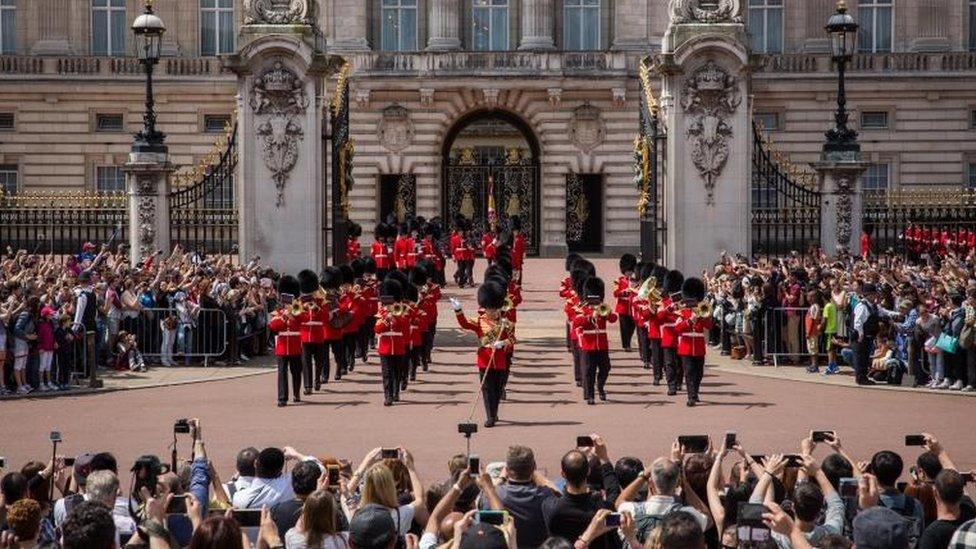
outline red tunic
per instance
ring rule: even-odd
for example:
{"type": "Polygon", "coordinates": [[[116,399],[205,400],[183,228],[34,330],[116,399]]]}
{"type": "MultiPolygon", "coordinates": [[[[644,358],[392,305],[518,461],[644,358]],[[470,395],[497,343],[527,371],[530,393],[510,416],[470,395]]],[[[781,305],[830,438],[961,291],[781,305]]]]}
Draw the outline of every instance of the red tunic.
{"type": "MultiPolygon", "coordinates": [[[[646,326],[648,337],[652,339],[662,339],[661,320],[657,317],[656,312],[652,313],[650,312],[650,308],[648,305],[648,318],[646,326]]],[[[672,302],[671,298],[663,298],[662,302],[658,304],[658,310],[671,307],[672,302]]]]}
{"type": "Polygon", "coordinates": [[[456,316],[459,326],[463,329],[474,332],[480,341],[477,353],[477,366],[479,370],[507,370],[506,350],[494,350],[494,343],[501,340],[507,348],[512,344],[511,337],[511,327],[508,322],[500,319],[492,319],[486,313],[482,313],[474,320],[470,320],[461,312],[457,312],[456,316]]]}
{"type": "Polygon", "coordinates": [[[314,296],[309,295],[301,297],[301,314],[298,316],[301,323],[300,331],[302,343],[308,343],[317,344],[324,342],[324,323],[328,320],[325,316],[325,308],[319,299],[314,296]]]}
{"type": "Polygon", "coordinates": [[[281,307],[273,313],[268,325],[269,329],[275,334],[275,355],[279,357],[290,357],[301,356],[302,351],[301,346],[301,336],[300,332],[301,324],[301,319],[297,316],[292,314],[294,311],[289,308],[281,307]]]}
{"type": "Polygon", "coordinates": [[[361,253],[361,247],[357,237],[352,237],[348,239],[347,244],[346,259],[348,263],[355,259],[360,257],[361,253]]]}
{"type": "Polygon", "coordinates": [[[693,318],[692,311],[688,309],[684,309],[681,313],[681,318],[676,322],[675,329],[679,335],[678,340],[677,352],[678,356],[703,357],[706,355],[706,341],[705,332],[711,328],[713,320],[709,317],[705,318],[693,318]]]}
{"type": "Polygon", "coordinates": [[[678,335],[675,329],[675,325],[678,317],[673,310],[673,304],[669,303],[667,307],[662,305],[654,315],[660,327],[661,335],[661,346],[667,348],[676,348],[678,343],[677,339],[678,335]]]}
{"type": "Polygon", "coordinates": [[[413,237],[402,235],[395,240],[393,256],[396,267],[401,270],[411,268],[415,265],[416,258],[415,243],[413,237]]]}
{"type": "Polygon", "coordinates": [[[394,265],[391,253],[385,243],[378,241],[374,241],[371,248],[371,254],[376,264],[377,269],[386,270],[392,269],[394,265]]]}
{"type": "Polygon", "coordinates": [[[512,268],[515,270],[521,271],[523,266],[526,248],[526,242],[523,234],[520,233],[514,236],[511,252],[512,268]]]}
{"type": "Polygon", "coordinates": [[[489,261],[494,261],[497,251],[495,243],[495,234],[488,232],[481,237],[481,245],[483,256],[489,261]]]}
{"type": "Polygon", "coordinates": [[[405,314],[397,315],[391,315],[388,308],[384,307],[379,310],[374,331],[377,335],[377,350],[380,356],[402,356],[406,354],[407,346],[407,335],[410,325],[409,316],[405,314]]]}
{"type": "Polygon", "coordinates": [[[616,313],[611,312],[605,316],[595,315],[595,307],[589,306],[585,306],[580,313],[575,318],[572,325],[579,335],[581,351],[597,351],[608,350],[609,346],[606,326],[617,321],[617,317],[616,313]]]}
{"type": "Polygon", "coordinates": [[[631,316],[631,302],[634,296],[634,290],[630,288],[630,279],[626,276],[622,276],[617,279],[613,295],[617,300],[614,310],[618,315],[631,316]]]}

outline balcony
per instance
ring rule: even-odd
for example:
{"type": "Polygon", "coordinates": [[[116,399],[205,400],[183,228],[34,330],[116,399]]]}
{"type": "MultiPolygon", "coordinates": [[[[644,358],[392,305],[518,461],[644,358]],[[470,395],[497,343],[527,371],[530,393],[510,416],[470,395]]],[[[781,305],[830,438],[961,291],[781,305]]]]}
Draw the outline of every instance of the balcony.
{"type": "Polygon", "coordinates": [[[507,51],[503,52],[374,52],[350,55],[350,61],[355,74],[370,76],[507,76],[625,76],[635,73],[639,55],[620,52],[532,52],[507,51]]]}
{"type": "MultiPolygon", "coordinates": [[[[897,53],[856,54],[847,69],[849,74],[894,73],[953,73],[976,72],[976,52],[948,52],[926,53],[907,52],[897,53]]],[[[835,70],[828,55],[824,54],[799,54],[777,54],[756,56],[762,61],[757,72],[771,74],[785,73],[794,74],[807,74],[816,73],[833,74],[835,70]]]]}
{"type": "MultiPolygon", "coordinates": [[[[131,77],[144,78],[144,69],[138,59],[130,57],[89,57],[75,56],[53,57],[0,55],[0,74],[7,75],[109,77],[131,77]]],[[[214,77],[225,74],[220,59],[212,57],[203,58],[163,58],[156,68],[156,74],[163,79],[170,77],[178,78],[193,77],[214,77]]]]}

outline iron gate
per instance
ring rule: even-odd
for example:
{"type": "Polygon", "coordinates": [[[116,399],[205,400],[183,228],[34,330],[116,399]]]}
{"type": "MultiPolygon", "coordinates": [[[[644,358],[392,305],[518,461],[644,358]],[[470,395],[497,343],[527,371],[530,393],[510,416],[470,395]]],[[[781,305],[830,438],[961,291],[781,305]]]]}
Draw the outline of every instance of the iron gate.
{"type": "Polygon", "coordinates": [[[761,127],[753,125],[753,135],[751,189],[752,197],[751,218],[752,248],[753,254],[781,255],[792,252],[806,253],[814,246],[820,246],[821,194],[812,187],[812,178],[808,178],[806,184],[800,182],[801,173],[797,170],[786,167],[781,159],[771,150],[761,127]]]}
{"type": "Polygon", "coordinates": [[[354,144],[350,137],[349,116],[349,64],[345,63],[338,74],[335,91],[330,105],[331,179],[331,234],[332,264],[337,265],[345,262],[349,212],[349,194],[354,182],[352,170],[355,151],[354,144]]]}
{"type": "Polygon", "coordinates": [[[634,161],[635,182],[639,192],[637,207],[640,227],[640,254],[643,261],[659,262],[662,257],[667,236],[667,227],[662,213],[665,199],[664,187],[660,183],[666,176],[666,161],[667,133],[660,119],[660,108],[654,97],[650,82],[651,69],[648,57],[641,61],[639,69],[639,122],[638,135],[635,140],[634,161]]]}
{"type": "Polygon", "coordinates": [[[204,254],[219,254],[236,253],[238,240],[238,211],[234,176],[238,162],[237,129],[236,124],[227,128],[225,135],[217,140],[214,152],[188,176],[182,184],[177,182],[169,196],[169,213],[172,246],[181,245],[184,250],[196,250],[204,254]]]}

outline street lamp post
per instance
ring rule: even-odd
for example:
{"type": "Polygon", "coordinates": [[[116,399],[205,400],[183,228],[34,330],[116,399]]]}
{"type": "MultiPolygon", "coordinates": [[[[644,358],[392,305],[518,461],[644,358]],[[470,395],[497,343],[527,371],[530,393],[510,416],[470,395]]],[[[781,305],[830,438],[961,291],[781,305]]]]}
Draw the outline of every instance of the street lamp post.
{"type": "Polygon", "coordinates": [[[146,111],[144,115],[144,125],[142,130],[136,134],[132,149],[135,152],[142,152],[165,153],[167,149],[164,143],[165,135],[156,128],[156,117],[152,78],[154,67],[160,59],[161,51],[162,37],[166,30],[162,20],[153,13],[153,0],[146,0],[145,11],[133,22],[132,29],[137,39],[139,58],[145,69],[146,75],[146,111]]]}
{"type": "Polygon", "coordinates": [[[844,0],[839,0],[835,13],[830,16],[825,29],[830,36],[831,51],[832,59],[836,63],[838,71],[838,87],[837,110],[835,117],[835,127],[826,132],[826,142],[823,148],[825,153],[843,156],[855,155],[860,152],[860,147],[857,141],[857,132],[848,127],[849,117],[846,107],[845,73],[847,65],[853,57],[855,48],[858,25],[852,16],[848,13],[846,4],[844,0]]]}

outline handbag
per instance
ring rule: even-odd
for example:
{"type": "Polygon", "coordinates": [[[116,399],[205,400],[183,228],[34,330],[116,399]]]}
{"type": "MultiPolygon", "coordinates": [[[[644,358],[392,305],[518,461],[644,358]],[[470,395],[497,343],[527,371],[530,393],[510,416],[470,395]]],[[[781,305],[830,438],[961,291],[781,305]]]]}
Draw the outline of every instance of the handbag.
{"type": "Polygon", "coordinates": [[[947,353],[954,354],[957,352],[959,344],[959,339],[944,332],[939,335],[939,336],[936,342],[936,347],[947,353]]]}

